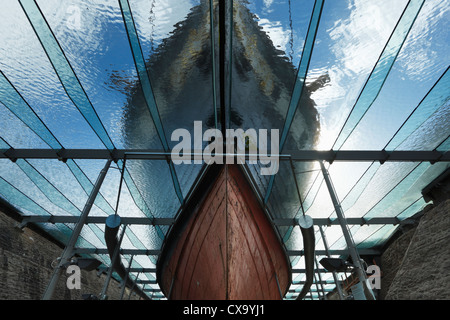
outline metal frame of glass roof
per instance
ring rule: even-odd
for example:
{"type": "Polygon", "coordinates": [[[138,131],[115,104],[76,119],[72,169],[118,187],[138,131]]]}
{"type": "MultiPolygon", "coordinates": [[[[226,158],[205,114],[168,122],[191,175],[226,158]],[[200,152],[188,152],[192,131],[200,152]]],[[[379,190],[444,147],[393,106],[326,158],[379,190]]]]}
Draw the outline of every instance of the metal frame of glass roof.
{"type": "MultiPolygon", "coordinates": [[[[101,111],[106,107],[94,102],[93,95],[81,78],[73,57],[64,48],[61,36],[56,31],[45,5],[38,0],[20,0],[18,5],[11,2],[5,4],[31,28],[50,65],[65,95],[99,141],[100,148],[75,148],[64,146],[49,117],[25,89],[20,69],[0,61],[0,116],[21,126],[0,131],[0,197],[15,207],[22,215],[22,228],[28,223],[36,224],[66,245],[81,216],[82,204],[95,187],[93,183],[105,161],[115,161],[109,171],[94,203],[93,212],[79,227],[83,227],[73,249],[76,254],[92,256],[102,261],[103,268],[111,263],[102,235],[107,216],[120,212],[119,198],[133,209],[131,215],[122,217],[125,236],[120,253],[129,266],[129,274],[147,293],[157,292],[155,263],[165,238],[203,170],[177,169],[169,159],[171,150],[167,137],[167,107],[162,106],[155,79],[145,55],[142,22],[134,10],[138,3],[133,0],[119,0],[111,7],[129,46],[136,82],[140,88],[153,130],[158,141],[158,149],[129,148],[116,143],[101,111]],[[161,163],[173,189],[163,189],[174,200],[168,207],[149,196],[136,168],[141,167],[141,162],[161,163]],[[71,197],[51,172],[56,172],[77,188],[78,198],[71,197]],[[13,133],[17,130],[27,131],[25,138],[13,133]],[[135,256],[150,256],[147,260],[132,259],[135,256]],[[125,182],[123,192],[116,181],[125,182]]],[[[395,68],[404,51],[419,37],[414,27],[423,22],[433,3],[422,0],[405,0],[392,24],[383,25],[390,30],[384,37],[376,61],[366,63],[372,68],[368,73],[354,74],[364,80],[350,108],[343,112],[346,117],[339,127],[330,150],[293,149],[290,140],[300,125],[301,101],[322,57],[320,44],[330,32],[324,25],[334,4],[324,0],[310,0],[311,7],[295,72],[281,130],[280,149],[280,173],[267,179],[257,176],[253,167],[247,163],[244,171],[277,230],[291,261],[293,274],[292,287],[285,299],[294,299],[306,283],[301,276],[305,273],[299,230],[299,218],[305,213],[312,216],[316,234],[316,256],[348,255],[336,215],[330,200],[324,200],[325,189],[317,162],[326,161],[332,178],[343,176],[332,170],[342,163],[367,164],[366,169],[352,179],[351,189],[339,180],[337,188],[350,232],[356,239],[359,254],[376,255],[380,246],[394,231],[396,226],[415,222],[413,215],[426,204],[419,192],[449,167],[450,129],[443,124],[449,115],[450,83],[448,56],[438,56],[443,61],[432,73],[425,92],[413,107],[403,112],[407,114],[385,142],[382,138],[376,147],[350,142],[364,131],[358,132],[378,102],[391,98],[393,109],[398,102],[394,96],[382,93],[393,84],[388,81],[399,73],[395,68]],[[374,189],[374,185],[384,190],[365,205],[361,204],[374,189]],[[304,178],[306,171],[313,174],[306,186],[300,187],[298,182],[304,178]],[[331,240],[329,249],[318,242],[326,237],[331,240]],[[310,168],[300,167],[305,163],[316,163],[310,168]],[[287,195],[284,185],[293,191],[287,195]],[[379,186],[388,179],[385,189],[379,186]],[[389,169],[394,173],[389,181],[389,169]]],[[[233,86],[237,76],[233,72],[233,45],[239,36],[229,26],[234,24],[233,6],[242,4],[231,0],[218,2],[210,0],[207,4],[211,87],[211,111],[216,129],[233,127],[232,103],[237,88],[233,86]]],[[[320,273],[315,285],[330,285],[330,278],[320,279],[320,273]]],[[[4,41],[0,57],[8,57],[8,42],[4,41]]],[[[309,297],[320,297],[317,286],[309,297]]],[[[445,19],[448,9],[434,20],[445,19]]],[[[192,1],[190,9],[203,4],[192,1]]],[[[336,20],[335,27],[342,22],[342,17],[336,20]]],[[[4,26],[11,28],[6,18],[4,26]]],[[[322,293],[332,289],[322,287],[322,293]]]]}
{"type": "MultiPolygon", "coordinates": [[[[372,162],[377,161],[382,164],[386,162],[429,162],[433,164],[437,162],[446,162],[450,161],[450,152],[446,151],[435,150],[427,151],[416,150],[406,151],[396,150],[392,151],[380,150],[344,150],[334,151],[306,150],[286,151],[286,153],[278,156],[280,161],[325,161],[332,163],[335,161],[367,161],[372,162]]],[[[0,158],[7,158],[14,162],[18,159],[55,159],[63,161],[79,159],[110,159],[115,161],[122,160],[126,158],[130,160],[166,160],[172,156],[170,152],[151,150],[119,150],[115,149],[111,151],[102,149],[18,149],[10,148],[8,149],[0,149],[0,158]]],[[[271,158],[262,156],[249,154],[240,154],[236,153],[230,154],[225,153],[223,154],[217,153],[216,156],[230,157],[237,156],[245,156],[247,160],[252,157],[258,157],[262,160],[271,158]]],[[[199,154],[191,153],[192,154],[185,153],[184,156],[188,156],[193,160],[199,154]]]]}

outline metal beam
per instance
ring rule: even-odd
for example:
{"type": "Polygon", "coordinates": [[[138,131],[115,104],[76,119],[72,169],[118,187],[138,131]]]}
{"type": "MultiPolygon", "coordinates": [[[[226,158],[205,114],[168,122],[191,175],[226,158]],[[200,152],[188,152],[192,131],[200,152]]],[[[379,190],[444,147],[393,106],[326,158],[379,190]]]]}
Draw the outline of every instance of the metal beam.
{"type": "MultiPolygon", "coordinates": [[[[347,225],[396,225],[413,224],[414,220],[409,218],[402,220],[395,217],[381,217],[377,218],[347,218],[346,221],[347,225]]],[[[22,216],[23,218],[20,226],[23,227],[28,223],[76,223],[80,217],[76,216],[59,216],[50,215],[46,216],[22,216]]],[[[123,224],[130,225],[167,225],[169,226],[175,223],[175,218],[159,218],[137,217],[122,217],[123,224]]],[[[339,225],[339,219],[319,218],[313,218],[313,224],[319,226],[324,226],[339,225]]],[[[277,226],[297,226],[298,222],[297,219],[274,219],[272,222],[277,226]]],[[[87,217],[86,224],[104,224],[107,217],[93,216],[91,217],[87,217]]]]}
{"type": "MultiPolygon", "coordinates": [[[[23,221],[22,219],[21,225],[28,223],[75,223],[79,220],[79,216],[23,216],[23,221]]],[[[126,225],[171,225],[175,223],[175,219],[169,218],[159,218],[137,217],[121,217],[122,223],[126,225]]],[[[93,216],[86,218],[86,224],[105,224],[107,217],[93,216]]]]}
{"type": "MultiPolygon", "coordinates": [[[[348,225],[388,225],[407,224],[411,224],[415,222],[411,219],[405,219],[401,220],[396,217],[390,217],[366,218],[360,217],[362,218],[346,218],[345,220],[348,225]]],[[[325,226],[338,225],[340,224],[338,219],[322,218],[313,218],[313,224],[317,226],[325,226]]],[[[274,219],[273,222],[276,226],[297,226],[298,224],[297,219],[284,219],[280,218],[278,219],[274,219]]]]}
{"type": "MultiPolygon", "coordinates": [[[[119,253],[123,255],[125,254],[134,255],[159,255],[161,252],[161,250],[141,249],[120,249],[119,253]]],[[[107,254],[109,253],[107,249],[108,248],[75,248],[73,253],[80,254],[107,254]]]]}
{"type": "Polygon", "coordinates": [[[147,292],[161,292],[161,289],[147,288],[149,289],[145,289],[142,291],[147,292]]]}
{"type": "MultiPolygon", "coordinates": [[[[319,279],[318,284],[319,285],[320,285],[324,299],[326,300],[326,297],[323,285],[322,276],[321,278],[321,273],[322,272],[318,271],[316,272],[319,279]]],[[[319,264],[317,260],[317,256],[315,256],[315,260],[316,270],[319,268],[319,264]]]]}
{"type": "MultiPolygon", "coordinates": [[[[306,269],[292,269],[291,272],[294,273],[305,273],[306,271],[306,269]]],[[[327,272],[327,270],[322,268],[320,269],[318,269],[321,272],[327,272]]],[[[315,273],[317,270],[317,268],[316,270],[315,268],[315,273]]]]}
{"type": "MultiPolygon", "coordinates": [[[[328,151],[308,150],[296,150],[294,151],[287,151],[279,155],[279,161],[286,161],[292,159],[292,161],[326,161],[331,163],[335,161],[378,161],[382,163],[387,162],[417,162],[428,161],[433,163],[438,162],[446,162],[450,161],[450,151],[419,151],[415,150],[407,151],[396,151],[351,150],[328,151]]],[[[64,161],[68,159],[111,159],[115,161],[120,159],[137,160],[166,160],[172,153],[163,150],[145,149],[115,149],[111,151],[106,149],[19,149],[11,148],[9,149],[0,149],[0,158],[7,158],[13,161],[20,159],[58,159],[64,161]]],[[[241,154],[230,154],[225,153],[216,155],[225,157],[238,156],[241,154]]],[[[266,159],[257,155],[253,155],[245,154],[246,159],[257,156],[260,159],[266,159]]],[[[185,156],[190,155],[192,160],[200,154],[195,153],[185,154],[185,156]]]]}
{"type": "Polygon", "coordinates": [[[136,268],[130,268],[129,272],[131,273],[135,272],[148,273],[156,273],[156,268],[140,268],[134,267],[136,268]]]}
{"type": "Polygon", "coordinates": [[[125,277],[122,281],[122,286],[120,296],[120,300],[123,300],[123,298],[125,291],[127,281],[130,271],[134,256],[131,256],[127,270],[125,277]]]}
{"type": "Polygon", "coordinates": [[[60,276],[62,269],[70,260],[76,253],[74,248],[79,236],[96,198],[99,192],[101,186],[105,178],[109,168],[111,164],[111,160],[108,160],[99,175],[80,216],[76,218],[79,218],[73,230],[70,238],[53,273],[49,283],[43,295],[42,300],[50,300],[52,297],[60,276]]]}
{"type": "MultiPolygon", "coordinates": [[[[331,281],[323,280],[317,283],[319,283],[325,285],[335,284],[333,283],[335,282],[331,281]]],[[[294,281],[293,280],[292,285],[301,285],[306,284],[306,281],[294,281]]]]}
{"type": "MultiPolygon", "coordinates": [[[[142,255],[159,255],[162,251],[158,249],[121,249],[119,254],[142,255]]],[[[107,248],[75,248],[74,252],[78,254],[108,254],[107,248]]],[[[379,250],[371,249],[359,249],[358,251],[360,255],[380,255],[381,252],[379,250]]],[[[303,256],[305,251],[301,250],[288,250],[286,255],[293,256],[303,256]]],[[[345,249],[343,250],[329,250],[331,255],[349,255],[349,251],[345,249]]],[[[326,255],[326,250],[315,250],[316,255],[326,255]]],[[[141,270],[136,269],[136,272],[141,270]]],[[[153,270],[152,268],[148,270],[153,270]]]]}
{"type": "MultiPolygon", "coordinates": [[[[335,289],[333,288],[325,288],[324,291],[327,292],[331,292],[335,289]]],[[[292,289],[287,291],[290,293],[299,293],[299,291],[292,289]]],[[[318,290],[320,289],[315,288],[317,289],[310,289],[311,292],[320,293],[318,292],[322,292],[318,290]]],[[[319,293],[319,298],[321,298],[320,294],[319,293]]],[[[307,297],[308,297],[308,295],[304,296],[307,297]]]]}
{"type": "MultiPolygon", "coordinates": [[[[351,231],[346,223],[345,215],[332,182],[328,171],[322,161],[320,165],[322,172],[329,194],[334,206],[336,214],[338,218],[346,243],[348,251],[352,259],[353,264],[357,273],[360,283],[365,287],[365,282],[367,278],[366,274],[361,262],[360,255],[361,252],[358,252],[356,245],[352,237],[351,231]]],[[[325,250],[327,256],[333,254],[331,250],[325,250]]],[[[372,299],[374,298],[372,292],[368,292],[373,296],[369,296],[365,294],[366,298],[372,299]]],[[[370,291],[369,287],[367,291],[370,291]]]]}
{"type": "MultiPolygon", "coordinates": [[[[344,300],[344,297],[342,289],[337,276],[337,272],[336,271],[332,271],[333,278],[337,289],[340,300],[344,300]]],[[[329,248],[327,239],[322,227],[323,226],[319,226],[319,228],[324,246],[327,253],[327,257],[331,259],[331,255],[329,251],[329,248]]]]}
{"type": "MultiPolygon", "coordinates": [[[[360,255],[380,255],[381,252],[379,250],[371,249],[359,249],[357,250],[360,255]]],[[[349,250],[345,249],[341,250],[329,250],[330,255],[350,255],[349,250]]],[[[287,255],[292,256],[300,256],[304,255],[304,251],[302,250],[287,250],[287,255]]],[[[326,250],[315,250],[315,254],[318,255],[327,255],[327,254],[326,250]]]]}
{"type": "Polygon", "coordinates": [[[136,280],[136,282],[135,280],[136,284],[157,284],[157,281],[155,280],[136,280]]]}

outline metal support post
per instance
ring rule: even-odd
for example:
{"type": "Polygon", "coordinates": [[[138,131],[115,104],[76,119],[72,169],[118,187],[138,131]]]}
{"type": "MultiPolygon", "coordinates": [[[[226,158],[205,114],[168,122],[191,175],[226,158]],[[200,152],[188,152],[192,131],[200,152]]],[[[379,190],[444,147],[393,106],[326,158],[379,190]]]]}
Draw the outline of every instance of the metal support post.
{"type": "Polygon", "coordinates": [[[118,243],[114,250],[113,256],[111,260],[111,264],[108,270],[108,272],[107,277],[105,281],[104,286],[100,295],[101,299],[104,300],[107,298],[106,294],[114,269],[114,265],[116,261],[119,257],[120,246],[125,233],[126,227],[126,225],[123,225],[123,226],[118,243]]]}
{"type": "Polygon", "coordinates": [[[60,276],[63,267],[67,265],[70,261],[74,254],[74,248],[82,229],[85,224],[88,215],[97,196],[104,179],[112,161],[110,158],[106,163],[104,167],[101,171],[93,188],[86,203],[84,208],[67,244],[59,260],[58,264],[55,268],[52,275],[51,279],[43,295],[42,300],[50,300],[52,297],[60,276]]]}
{"type": "Polygon", "coordinates": [[[133,294],[134,288],[135,286],[137,281],[140,274],[140,273],[139,271],[136,277],[135,281],[133,281],[133,284],[130,290],[129,297],[128,295],[128,300],[132,299],[131,298],[132,292],[133,294]]]}
{"type": "MultiPolygon", "coordinates": [[[[332,271],[333,278],[335,283],[340,300],[344,300],[344,296],[342,290],[342,288],[339,282],[336,271],[332,271]]],[[[328,243],[324,232],[321,225],[319,228],[324,245],[326,253],[328,258],[332,258],[331,257],[329,250],[328,243]]]]}
{"type": "Polygon", "coordinates": [[[321,274],[319,268],[319,266],[316,255],[315,257],[315,262],[317,273],[319,280],[319,284],[320,284],[323,296],[323,299],[326,300],[327,300],[325,291],[324,286],[322,280],[321,274]]]}
{"type": "Polygon", "coordinates": [[[316,277],[316,273],[314,271],[314,282],[316,287],[316,291],[318,295],[318,299],[320,300],[321,296],[321,291],[320,291],[318,282],[316,277]]]}
{"type": "Polygon", "coordinates": [[[324,178],[325,181],[339,221],[347,246],[359,279],[361,283],[367,290],[363,290],[369,292],[369,294],[365,294],[366,298],[373,300],[374,298],[373,294],[366,284],[366,279],[367,279],[365,271],[361,263],[361,261],[346,221],[343,210],[341,206],[327,169],[325,167],[322,161],[319,161],[324,178]]]}
{"type": "Polygon", "coordinates": [[[126,283],[128,279],[128,275],[130,271],[132,263],[134,256],[132,255],[130,259],[129,264],[127,271],[127,272],[124,279],[123,280],[123,284],[121,289],[120,300],[122,300],[125,291],[126,283]]]}

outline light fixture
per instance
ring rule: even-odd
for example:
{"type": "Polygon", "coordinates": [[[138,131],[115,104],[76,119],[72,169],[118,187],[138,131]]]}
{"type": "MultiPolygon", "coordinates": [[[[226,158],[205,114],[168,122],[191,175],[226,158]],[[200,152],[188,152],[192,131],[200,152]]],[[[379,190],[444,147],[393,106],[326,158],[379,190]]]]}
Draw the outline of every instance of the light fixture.
{"type": "Polygon", "coordinates": [[[345,272],[354,267],[353,264],[350,263],[340,258],[322,258],[319,263],[328,271],[333,272],[333,271],[340,272],[345,272]]]}

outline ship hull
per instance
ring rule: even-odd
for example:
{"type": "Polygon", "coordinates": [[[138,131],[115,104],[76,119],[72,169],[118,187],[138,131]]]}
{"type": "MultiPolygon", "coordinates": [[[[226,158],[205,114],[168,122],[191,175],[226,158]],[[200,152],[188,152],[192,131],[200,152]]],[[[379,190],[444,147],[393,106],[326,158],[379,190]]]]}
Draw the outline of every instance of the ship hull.
{"type": "Polygon", "coordinates": [[[238,165],[226,165],[214,169],[213,177],[203,183],[208,184],[200,188],[203,195],[194,199],[195,203],[187,206],[190,210],[171,233],[158,266],[159,284],[168,299],[191,300],[245,300],[249,299],[268,300],[282,299],[289,285],[290,279],[290,271],[287,257],[271,224],[238,165]]]}

